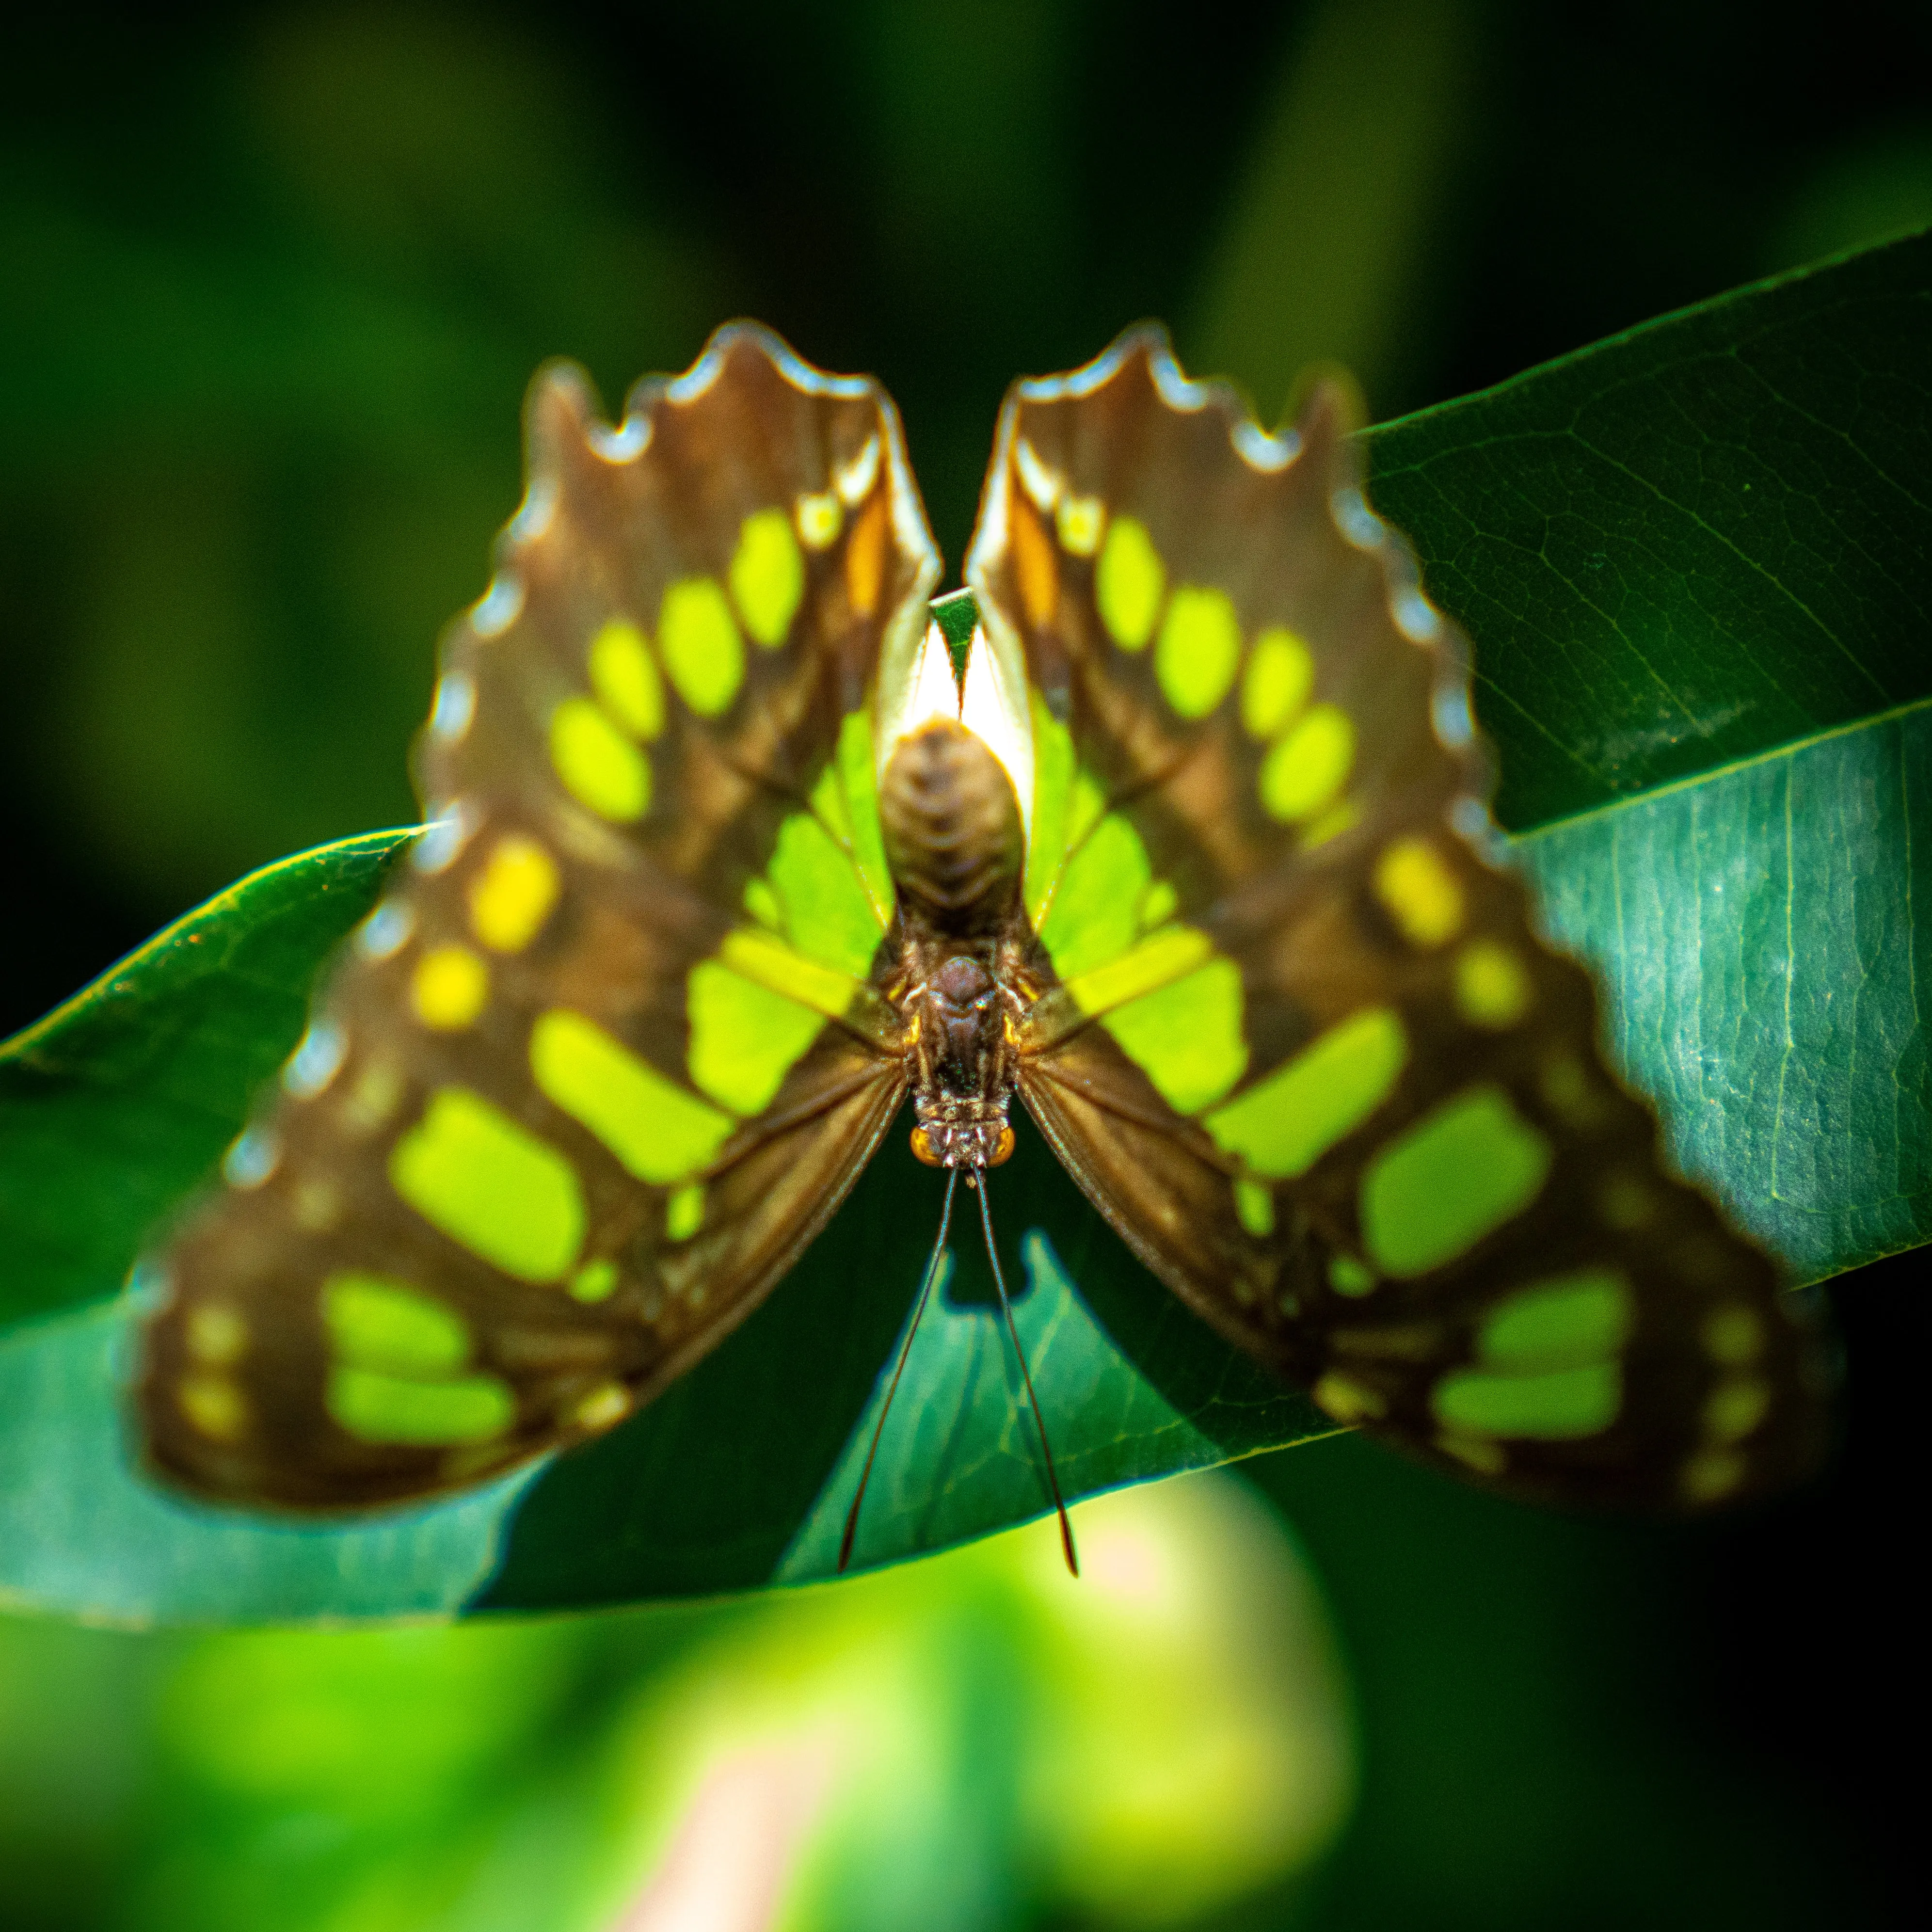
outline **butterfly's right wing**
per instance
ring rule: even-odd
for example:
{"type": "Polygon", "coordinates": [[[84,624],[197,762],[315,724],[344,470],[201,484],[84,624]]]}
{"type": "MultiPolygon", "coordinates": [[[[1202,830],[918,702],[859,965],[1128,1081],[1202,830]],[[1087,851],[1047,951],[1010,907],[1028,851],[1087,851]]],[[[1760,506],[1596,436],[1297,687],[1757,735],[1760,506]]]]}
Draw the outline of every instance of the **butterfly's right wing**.
{"type": "Polygon", "coordinates": [[[1026,889],[1043,993],[1022,1027],[1022,1095],[1063,1159],[1137,1253],[1210,1322],[1327,1406],[1442,1466],[1526,1496],[1662,1507],[1696,1506],[1778,1484],[1813,1459],[1823,1431],[1820,1348],[1763,1254],[1660,1160],[1655,1117],[1604,1065],[1589,976],[1538,937],[1524,884],[1484,857],[1488,771],[1470,721],[1462,641],[1421,596],[1405,550],[1369,509],[1336,393],[1321,392],[1294,435],[1264,436],[1226,386],[1187,381],[1156,332],[1138,331],[1072,375],[1017,385],[1007,401],[968,568],[996,664],[1032,704],[1034,787],[1026,889]]]}
{"type": "Polygon", "coordinates": [[[224,1188],[194,1214],[158,1264],[165,1304],[148,1324],[140,1400],[150,1457],[170,1476],[218,1496],[320,1505],[364,1504],[458,1484],[609,1425],[682,1372],[743,1318],[827,1219],[890,1120],[903,1090],[899,1018],[867,985],[894,904],[877,821],[872,722],[881,669],[916,650],[937,566],[890,402],[872,382],[823,376],[760,328],[725,328],[685,376],[642,385],[616,430],[600,424],[574,370],[548,371],[532,392],[530,486],[488,596],[453,629],[416,772],[430,827],[334,970],[277,1095],[229,1155],[224,1188]]]}

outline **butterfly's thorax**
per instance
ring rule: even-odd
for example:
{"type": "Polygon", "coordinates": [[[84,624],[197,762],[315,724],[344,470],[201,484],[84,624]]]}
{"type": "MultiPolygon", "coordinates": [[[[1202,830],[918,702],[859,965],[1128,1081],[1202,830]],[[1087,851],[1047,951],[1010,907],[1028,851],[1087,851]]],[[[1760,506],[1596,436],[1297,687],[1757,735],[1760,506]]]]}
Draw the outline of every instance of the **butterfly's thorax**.
{"type": "Polygon", "coordinates": [[[897,1001],[908,1022],[908,1067],[919,1126],[914,1143],[922,1158],[942,1166],[996,1165],[1012,1145],[1006,1117],[1019,1072],[1015,1024],[1024,1006],[1018,982],[1024,932],[1018,901],[1024,840],[1017,800],[1006,772],[982,740],[958,723],[940,718],[903,740],[886,764],[880,783],[880,818],[886,853],[898,886],[897,1001]]]}

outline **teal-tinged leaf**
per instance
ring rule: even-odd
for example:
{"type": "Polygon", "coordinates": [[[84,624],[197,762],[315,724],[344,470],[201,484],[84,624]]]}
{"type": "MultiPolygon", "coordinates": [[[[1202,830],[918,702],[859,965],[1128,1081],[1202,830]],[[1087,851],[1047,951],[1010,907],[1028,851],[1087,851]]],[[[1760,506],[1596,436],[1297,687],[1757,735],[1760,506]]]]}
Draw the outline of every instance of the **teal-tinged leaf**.
{"type": "Polygon", "coordinates": [[[1672,1149],[1683,1169],[1711,1184],[1800,1282],[1817,1280],[1932,1238],[1932,699],[1528,836],[1516,848],[1541,889],[1552,936],[1602,966],[1608,998],[1607,1045],[1620,1071],[1660,1103],[1672,1149]]]}
{"type": "Polygon", "coordinates": [[[1477,709],[1502,756],[1498,816],[1520,832],[1932,697],[1932,533],[1926,449],[1932,432],[1932,233],[1750,287],[1630,331],[1487,390],[1372,430],[1366,437],[1376,505],[1414,543],[1432,594],[1478,641],[1477,709]]]}
{"type": "MultiPolygon", "coordinates": [[[[1664,1101],[1673,1148],[1807,1280],[1924,1240],[1932,1231],[1932,1132],[1920,976],[1932,949],[1925,774],[1932,770],[1932,654],[1922,648],[1932,542],[1932,428],[1925,378],[1932,244],[1888,248],[1672,318],[1372,436],[1378,504],[1416,537],[1435,596],[1478,640],[1478,709],[1504,751],[1506,802],[1557,934],[1603,970],[1610,1048],[1630,1078],[1664,1101]]],[[[819,1577],[830,1568],[876,1390],[916,1286],[941,1185],[892,1136],[830,1230],[762,1311],[644,1414],[586,1450],[476,1498],[335,1528],[236,1519],[161,1497],[129,1472],[113,1400],[116,1292],[146,1225],[209,1166],[301,1028],[308,974],[369,901],[400,835],[387,833],[272,868],[193,916],[0,1053],[0,1315],[52,1316],[0,1342],[0,1595],[129,1618],[320,1616],[608,1601],[819,1577]]],[[[1304,1438],[1318,1419],[1221,1345],[1132,1263],[1030,1136],[992,1186],[1010,1280],[1033,1282],[1018,1307],[1069,1496],[1304,1438]]],[[[1000,1352],[970,1225],[956,1228],[956,1278],[920,1336],[868,1496],[860,1559],[884,1561],[1040,1512],[1044,1495],[1000,1352]]]]}

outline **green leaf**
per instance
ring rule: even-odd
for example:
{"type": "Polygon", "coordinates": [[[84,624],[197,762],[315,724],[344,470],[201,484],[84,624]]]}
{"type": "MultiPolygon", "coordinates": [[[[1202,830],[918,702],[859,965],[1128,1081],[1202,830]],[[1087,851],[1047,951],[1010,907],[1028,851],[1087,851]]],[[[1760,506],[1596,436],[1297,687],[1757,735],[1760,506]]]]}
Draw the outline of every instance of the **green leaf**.
{"type": "MultiPolygon", "coordinates": [[[[1931,655],[1922,650],[1932,494],[1932,244],[1922,238],[1724,298],[1369,437],[1378,506],[1412,531],[1436,597],[1480,640],[1479,710],[1504,750],[1507,802],[1556,933],[1603,970],[1610,1047],[1630,1078],[1664,1102],[1672,1148],[1806,1280],[1926,1240],[1932,1217],[1932,1118],[1917,971],[1932,952],[1931,655]]],[[[642,1415],[589,1449],[454,1503],[319,1526],[208,1511],[164,1494],[130,1472],[115,1390],[124,1319],[113,1295],[151,1221],[209,1168],[259,1082],[294,1043],[313,968],[370,900],[400,833],[334,846],[243,881],[0,1052],[0,1312],[13,1319],[70,1310],[0,1341],[0,1594],[127,1619],[337,1617],[616,1601],[825,1576],[937,1216],[940,1184],[893,1135],[828,1232],[759,1315],[642,1415]]],[[[1028,1133],[989,1197],[1069,1497],[1304,1439],[1328,1425],[1198,1324],[1128,1258],[1035,1138],[1028,1133]]],[[[970,1225],[955,1224],[956,1270],[920,1333],[868,1493],[858,1561],[888,1561],[1040,1513],[1046,1495],[970,1225]]]]}
{"type": "Polygon", "coordinates": [[[1856,724],[1932,697],[1932,570],[1928,570],[1928,440],[1932,435],[1932,235],[1924,235],[1814,270],[1780,278],[1633,330],[1486,390],[1368,433],[1374,502],[1415,544],[1431,594],[1478,643],[1476,708],[1501,757],[1497,816],[1520,832],[1856,724]]]}
{"type": "Polygon", "coordinates": [[[413,835],[393,830],[352,839],[263,868],[181,919],[38,1022],[0,1046],[0,1220],[6,1257],[0,1280],[0,1326],[114,1292],[156,1221],[208,1172],[241,1123],[252,1094],[275,1070],[303,1025],[309,984],[321,959],[372,904],[398,847],[413,835]]]}

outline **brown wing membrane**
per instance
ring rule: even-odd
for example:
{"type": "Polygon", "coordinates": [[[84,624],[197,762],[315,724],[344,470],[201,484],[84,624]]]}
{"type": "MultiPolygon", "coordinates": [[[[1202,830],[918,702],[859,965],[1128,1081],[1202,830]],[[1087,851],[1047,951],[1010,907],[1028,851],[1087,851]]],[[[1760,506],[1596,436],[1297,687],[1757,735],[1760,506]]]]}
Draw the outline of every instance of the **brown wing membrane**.
{"type": "Polygon", "coordinates": [[[1420,596],[1408,550],[1368,508],[1339,392],[1319,388],[1291,435],[1263,436],[1230,390],[1184,380],[1157,331],[1139,331],[1072,376],[1017,385],[1006,402],[968,574],[995,649],[1016,646],[1034,693],[1037,788],[1027,886],[1043,993],[1024,1028],[1022,1095],[1081,1184],[1149,1266],[1218,1328],[1316,1394],[1330,1411],[1466,1477],[1550,1499],[1694,1508],[1784,1482],[1816,1456],[1825,1426],[1822,1348],[1763,1254],[1660,1161],[1654,1116],[1607,1072],[1590,979],[1538,938],[1524,887],[1490,860],[1487,758],[1471,727],[1463,641],[1420,596]]]}
{"type": "Polygon", "coordinates": [[[169,1476],[218,1497],[320,1506],[362,1504],[449,1487],[609,1426],[695,1361],[752,1309],[837,1206],[894,1113],[903,1089],[896,1016],[862,985],[889,911],[866,844],[869,752],[839,760],[841,737],[864,722],[883,644],[900,626],[920,626],[937,566],[890,401],[872,382],[821,376],[764,331],[740,325],[721,332],[686,376],[640,386],[615,430],[599,423],[576,371],[540,375],[529,404],[530,483],[488,596],[448,634],[435,710],[416,755],[430,830],[331,974],[280,1091],[230,1154],[224,1188],[196,1210],[149,1272],[162,1304],[148,1325],[140,1397],[149,1456],[169,1476]]]}

